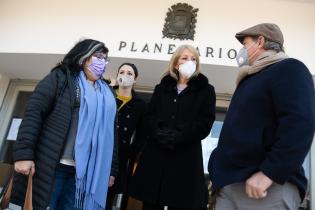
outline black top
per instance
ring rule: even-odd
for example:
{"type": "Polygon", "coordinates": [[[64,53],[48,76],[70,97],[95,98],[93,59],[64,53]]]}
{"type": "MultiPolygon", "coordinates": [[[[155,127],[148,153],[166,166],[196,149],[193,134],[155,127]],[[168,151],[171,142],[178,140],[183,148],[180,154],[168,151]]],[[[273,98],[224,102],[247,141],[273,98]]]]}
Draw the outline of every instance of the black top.
{"type": "Polygon", "coordinates": [[[147,143],[140,157],[137,168],[132,180],[131,185],[130,194],[137,199],[150,203],[157,203],[177,208],[196,208],[205,207],[207,203],[207,189],[204,176],[201,141],[208,136],[215,118],[215,104],[216,98],[213,86],[208,83],[208,79],[204,75],[200,74],[196,77],[191,78],[185,90],[178,94],[176,89],[177,83],[175,79],[168,75],[162,79],[160,84],[156,86],[146,114],[144,122],[145,128],[148,132],[147,143]],[[161,147],[159,141],[155,136],[155,130],[162,124],[165,128],[177,130],[178,136],[178,140],[172,149],[161,147]]]}

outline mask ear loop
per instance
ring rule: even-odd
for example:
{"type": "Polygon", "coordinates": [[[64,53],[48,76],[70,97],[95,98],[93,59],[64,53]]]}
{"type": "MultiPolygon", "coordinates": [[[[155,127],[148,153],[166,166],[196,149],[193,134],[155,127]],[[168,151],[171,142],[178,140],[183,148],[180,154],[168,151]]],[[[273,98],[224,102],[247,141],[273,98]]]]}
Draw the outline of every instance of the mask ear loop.
{"type": "Polygon", "coordinates": [[[260,46],[260,39],[261,37],[264,38],[263,36],[259,36],[256,40],[257,41],[253,41],[255,42],[247,49],[246,48],[248,56],[248,60],[250,63],[251,58],[252,58],[257,54],[259,46],[260,46]],[[249,55],[249,51],[248,50],[256,44],[258,44],[258,49],[257,47],[254,53],[252,53],[252,55],[249,55]]]}

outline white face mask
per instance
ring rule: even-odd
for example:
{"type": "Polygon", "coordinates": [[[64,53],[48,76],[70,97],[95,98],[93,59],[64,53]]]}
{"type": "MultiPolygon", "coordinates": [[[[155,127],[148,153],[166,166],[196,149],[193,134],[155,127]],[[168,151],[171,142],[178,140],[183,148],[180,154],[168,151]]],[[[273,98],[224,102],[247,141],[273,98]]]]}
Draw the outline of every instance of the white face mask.
{"type": "Polygon", "coordinates": [[[129,87],[133,85],[135,82],[135,81],[133,77],[134,76],[130,76],[119,74],[117,77],[117,81],[119,86],[125,87],[129,87]]]}
{"type": "Polygon", "coordinates": [[[182,76],[186,78],[190,78],[196,70],[196,63],[190,60],[184,63],[179,65],[179,72],[182,76]]]}
{"type": "Polygon", "coordinates": [[[249,60],[250,62],[249,53],[248,55],[248,50],[256,44],[255,41],[250,47],[246,48],[245,46],[239,50],[238,55],[237,53],[236,60],[237,62],[239,67],[241,67],[245,65],[250,65],[249,60]]]}
{"type": "Polygon", "coordinates": [[[249,65],[248,53],[246,48],[244,47],[240,49],[236,57],[236,60],[239,67],[241,67],[245,65],[249,65]]]}

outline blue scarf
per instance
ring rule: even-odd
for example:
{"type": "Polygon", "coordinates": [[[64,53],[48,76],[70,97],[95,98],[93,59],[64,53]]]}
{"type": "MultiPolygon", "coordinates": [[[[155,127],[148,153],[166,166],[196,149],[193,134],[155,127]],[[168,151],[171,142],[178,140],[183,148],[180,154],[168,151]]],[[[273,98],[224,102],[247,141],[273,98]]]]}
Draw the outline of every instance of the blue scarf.
{"type": "Polygon", "coordinates": [[[87,210],[100,210],[105,209],[108,185],[111,168],[114,140],[114,124],[116,112],[116,103],[112,92],[106,84],[99,80],[96,81],[97,89],[87,81],[83,71],[81,71],[78,80],[80,88],[81,96],[78,127],[75,144],[76,179],[76,193],[75,206],[87,210]]]}

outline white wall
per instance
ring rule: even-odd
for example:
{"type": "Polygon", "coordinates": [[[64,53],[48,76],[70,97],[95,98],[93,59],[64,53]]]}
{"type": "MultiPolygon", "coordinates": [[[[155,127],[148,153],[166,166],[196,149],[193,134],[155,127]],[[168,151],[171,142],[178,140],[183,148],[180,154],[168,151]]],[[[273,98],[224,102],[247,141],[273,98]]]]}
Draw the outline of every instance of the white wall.
{"type": "Polygon", "coordinates": [[[1,109],[4,97],[6,93],[10,80],[10,79],[3,74],[0,73],[0,111],[1,109]]]}
{"type": "Polygon", "coordinates": [[[268,0],[263,1],[253,0],[225,1],[187,0],[184,1],[199,9],[196,28],[195,42],[186,41],[182,42],[169,39],[162,39],[162,31],[167,10],[174,4],[181,1],[175,0],[152,1],[142,0],[127,1],[119,0],[114,1],[94,0],[85,1],[81,0],[55,0],[51,1],[33,0],[0,0],[0,28],[6,30],[1,30],[0,39],[0,52],[10,53],[66,53],[81,37],[89,37],[105,41],[110,49],[110,56],[137,58],[168,60],[167,48],[169,44],[192,43],[200,48],[203,63],[235,66],[235,61],[226,57],[226,51],[232,48],[238,50],[241,46],[234,37],[235,33],[255,24],[263,22],[274,22],[278,24],[284,33],[286,50],[289,55],[301,59],[315,75],[315,62],[312,58],[315,44],[315,3],[300,1],[268,0]],[[152,53],[153,43],[162,44],[165,49],[162,53],[152,53]],[[205,57],[205,47],[214,47],[215,58],[205,57]],[[118,51],[120,41],[126,41],[128,45],[123,51],[118,51]],[[151,53],[139,52],[147,42],[151,53]],[[131,44],[134,40],[138,52],[130,52],[131,44]],[[223,50],[223,58],[218,58],[219,47],[223,50]]]}

